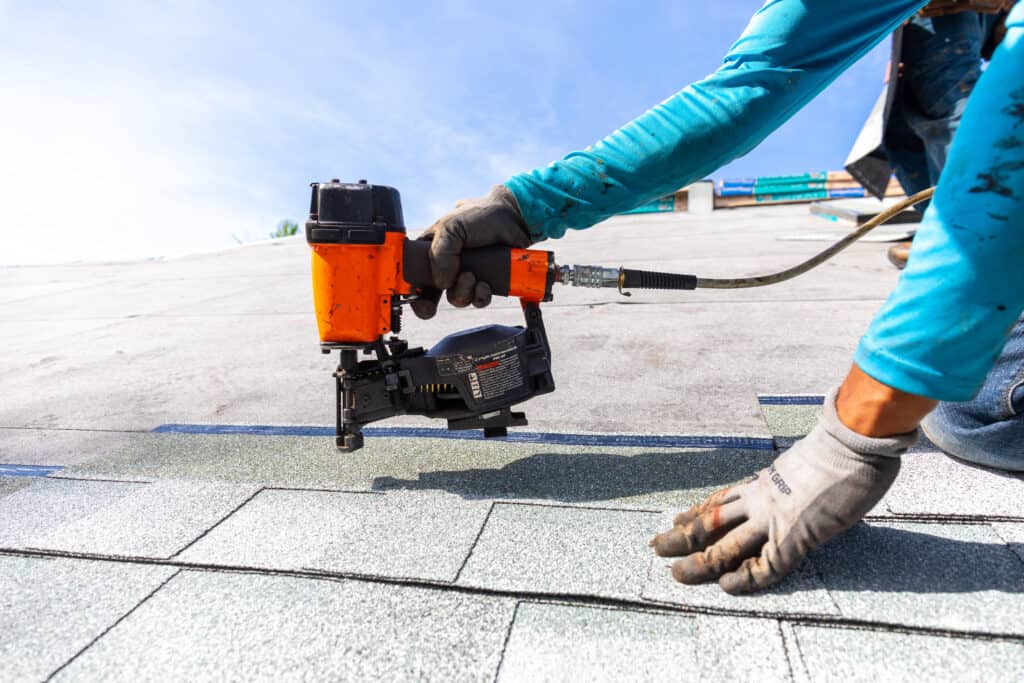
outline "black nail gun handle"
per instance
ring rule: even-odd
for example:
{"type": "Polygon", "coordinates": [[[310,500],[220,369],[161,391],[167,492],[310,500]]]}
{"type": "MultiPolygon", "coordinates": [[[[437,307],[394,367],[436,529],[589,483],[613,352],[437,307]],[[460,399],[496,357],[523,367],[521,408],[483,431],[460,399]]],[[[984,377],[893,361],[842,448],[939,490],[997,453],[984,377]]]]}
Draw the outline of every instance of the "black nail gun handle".
{"type": "MultiPolygon", "coordinates": [[[[495,295],[517,297],[526,301],[540,302],[551,300],[551,290],[555,277],[554,254],[547,251],[521,249],[504,246],[492,246],[463,251],[460,255],[460,272],[470,272],[480,281],[487,282],[495,295]]],[[[403,247],[403,279],[414,288],[426,289],[435,287],[430,266],[430,242],[425,240],[407,240],[403,247]]]]}

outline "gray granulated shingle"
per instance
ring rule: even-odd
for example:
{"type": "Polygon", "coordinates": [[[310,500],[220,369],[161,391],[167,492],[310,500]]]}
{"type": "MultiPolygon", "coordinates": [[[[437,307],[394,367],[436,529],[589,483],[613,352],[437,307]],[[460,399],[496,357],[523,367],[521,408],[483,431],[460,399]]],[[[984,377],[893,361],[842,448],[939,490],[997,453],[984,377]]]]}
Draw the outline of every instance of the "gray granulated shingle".
{"type": "Polygon", "coordinates": [[[884,498],[888,506],[896,514],[965,515],[991,516],[1015,516],[1024,518],[1024,478],[1019,474],[975,466],[952,458],[939,451],[909,453],[903,457],[900,474],[884,498]]]}
{"type": "MultiPolygon", "coordinates": [[[[724,592],[716,582],[694,585],[685,585],[674,580],[671,574],[671,565],[677,558],[659,557],[650,552],[648,578],[643,590],[642,597],[653,602],[703,608],[727,609],[750,613],[838,615],[838,611],[828,594],[815,567],[806,561],[796,570],[778,584],[766,590],[751,595],[733,596],[724,592]]],[[[671,530],[673,514],[660,515],[658,532],[671,530]]]]}
{"type": "Polygon", "coordinates": [[[513,600],[354,581],[315,580],[245,574],[184,571],[69,666],[57,680],[83,681],[108,680],[385,680],[493,680],[514,608],[513,600]]]}
{"type": "Polygon", "coordinates": [[[0,498],[26,487],[32,483],[34,479],[27,477],[12,477],[0,476],[0,498]]]}
{"type": "Polygon", "coordinates": [[[694,617],[647,613],[632,611],[522,602],[518,607],[499,670],[498,681],[555,681],[576,680],[599,681],[677,681],[680,672],[696,670],[701,654],[697,646],[697,631],[694,617]]]}
{"type": "Polygon", "coordinates": [[[140,487],[94,513],[66,523],[50,532],[28,540],[27,545],[40,549],[135,557],[170,558],[230,513],[258,490],[257,486],[181,481],[160,481],[140,487]]]}
{"type": "Polygon", "coordinates": [[[773,619],[702,615],[696,615],[697,643],[699,668],[694,680],[707,681],[765,681],[788,680],[791,666],[787,659],[787,653],[779,623],[773,619]]]}
{"type": "Polygon", "coordinates": [[[1024,643],[1005,642],[923,635],[796,624],[794,628],[805,665],[812,681],[863,681],[869,683],[880,681],[1008,681],[1024,679],[1024,643]]]}
{"type": "Polygon", "coordinates": [[[482,501],[465,501],[454,496],[435,494],[387,494],[276,490],[264,490],[224,522],[175,558],[186,562],[277,569],[310,569],[332,572],[445,581],[454,580],[486,516],[489,503],[482,501]]]}
{"type": "Polygon", "coordinates": [[[58,668],[129,611],[177,570],[171,567],[132,565],[82,560],[0,556],[0,669],[0,679],[12,681],[41,680],[58,668]]]}
{"type": "Polygon", "coordinates": [[[739,481],[767,465],[773,456],[767,451],[722,449],[622,448],[420,438],[367,438],[365,448],[353,454],[338,453],[332,438],[237,435],[154,434],[135,440],[111,455],[67,469],[68,476],[121,478],[190,479],[243,483],[254,482],[280,487],[428,491],[441,491],[469,498],[545,499],[573,503],[609,503],[655,507],[688,507],[716,489],[739,481]]]}
{"type": "Polygon", "coordinates": [[[1008,544],[1008,547],[1020,557],[1022,562],[1024,562],[1024,522],[1016,523],[993,523],[992,526],[994,531],[1002,540],[1008,544]]]}
{"type": "Polygon", "coordinates": [[[811,558],[820,571],[826,586],[845,617],[890,623],[981,632],[1024,635],[1024,565],[988,525],[889,523],[872,522],[859,524],[811,554],[811,558]]]}
{"type": "Polygon", "coordinates": [[[65,524],[75,522],[143,488],[148,484],[137,484],[40,478],[33,480],[32,484],[0,499],[0,547],[19,548],[65,524]]]}
{"type": "Polygon", "coordinates": [[[459,576],[460,585],[502,590],[626,598],[638,598],[645,576],[648,550],[647,541],[652,536],[658,515],[642,512],[496,503],[470,556],[459,576]]]}
{"type": "Polygon", "coordinates": [[[817,423],[823,409],[821,405],[769,405],[761,404],[760,409],[771,434],[776,437],[782,437],[791,441],[808,434],[817,423]]]}

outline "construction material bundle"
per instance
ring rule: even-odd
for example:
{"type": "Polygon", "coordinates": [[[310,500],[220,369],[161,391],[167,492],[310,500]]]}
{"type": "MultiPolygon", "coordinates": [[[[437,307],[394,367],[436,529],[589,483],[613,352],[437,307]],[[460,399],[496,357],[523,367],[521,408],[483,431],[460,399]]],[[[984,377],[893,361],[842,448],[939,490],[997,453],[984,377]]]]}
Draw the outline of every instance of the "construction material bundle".
{"type": "MultiPolygon", "coordinates": [[[[715,208],[727,208],[768,204],[817,201],[824,199],[853,198],[869,196],[864,188],[845,171],[829,171],[787,176],[768,176],[755,178],[718,180],[715,184],[715,208]]],[[[900,196],[904,192],[895,179],[891,179],[885,196],[900,196]]]]}

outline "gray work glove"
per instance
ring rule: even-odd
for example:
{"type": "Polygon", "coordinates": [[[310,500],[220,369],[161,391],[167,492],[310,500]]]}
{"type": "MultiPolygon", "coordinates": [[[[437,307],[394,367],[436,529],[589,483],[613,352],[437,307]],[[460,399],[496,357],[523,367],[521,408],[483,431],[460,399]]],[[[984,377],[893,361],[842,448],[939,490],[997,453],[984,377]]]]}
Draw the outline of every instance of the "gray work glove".
{"type": "Polygon", "coordinates": [[[490,286],[485,282],[478,282],[472,273],[459,271],[460,262],[459,255],[463,250],[495,245],[525,248],[531,244],[532,240],[521,214],[515,196],[504,185],[495,185],[486,197],[463,202],[453,211],[439,219],[418,238],[432,240],[430,252],[433,281],[438,289],[425,291],[422,296],[410,304],[419,318],[430,318],[435,314],[441,290],[446,289],[448,301],[455,307],[465,307],[471,303],[478,308],[489,305],[492,294],[490,286]]]}
{"type": "Polygon", "coordinates": [[[673,530],[657,535],[650,544],[659,556],[681,557],[671,567],[674,579],[691,585],[718,578],[720,586],[730,594],[748,593],[773,585],[793,570],[811,550],[857,523],[877,503],[896,478],[900,465],[899,456],[917,441],[918,431],[886,438],[865,437],[849,429],[839,419],[835,405],[837,390],[833,390],[825,400],[825,411],[816,428],[748,482],[715,492],[706,501],[675,517],[673,530]]]}

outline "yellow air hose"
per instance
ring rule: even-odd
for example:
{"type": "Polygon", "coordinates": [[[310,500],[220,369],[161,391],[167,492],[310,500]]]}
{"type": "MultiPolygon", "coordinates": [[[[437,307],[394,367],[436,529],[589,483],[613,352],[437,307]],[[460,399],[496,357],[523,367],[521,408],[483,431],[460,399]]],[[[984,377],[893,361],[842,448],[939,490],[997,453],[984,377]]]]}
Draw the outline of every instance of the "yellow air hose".
{"type": "Polygon", "coordinates": [[[860,239],[876,227],[885,223],[906,209],[932,197],[935,188],[931,187],[901,201],[886,209],[828,248],[811,258],[797,265],[782,271],[766,275],[737,278],[696,278],[696,288],[727,289],[751,288],[779,283],[796,277],[816,267],[860,239]]]}

